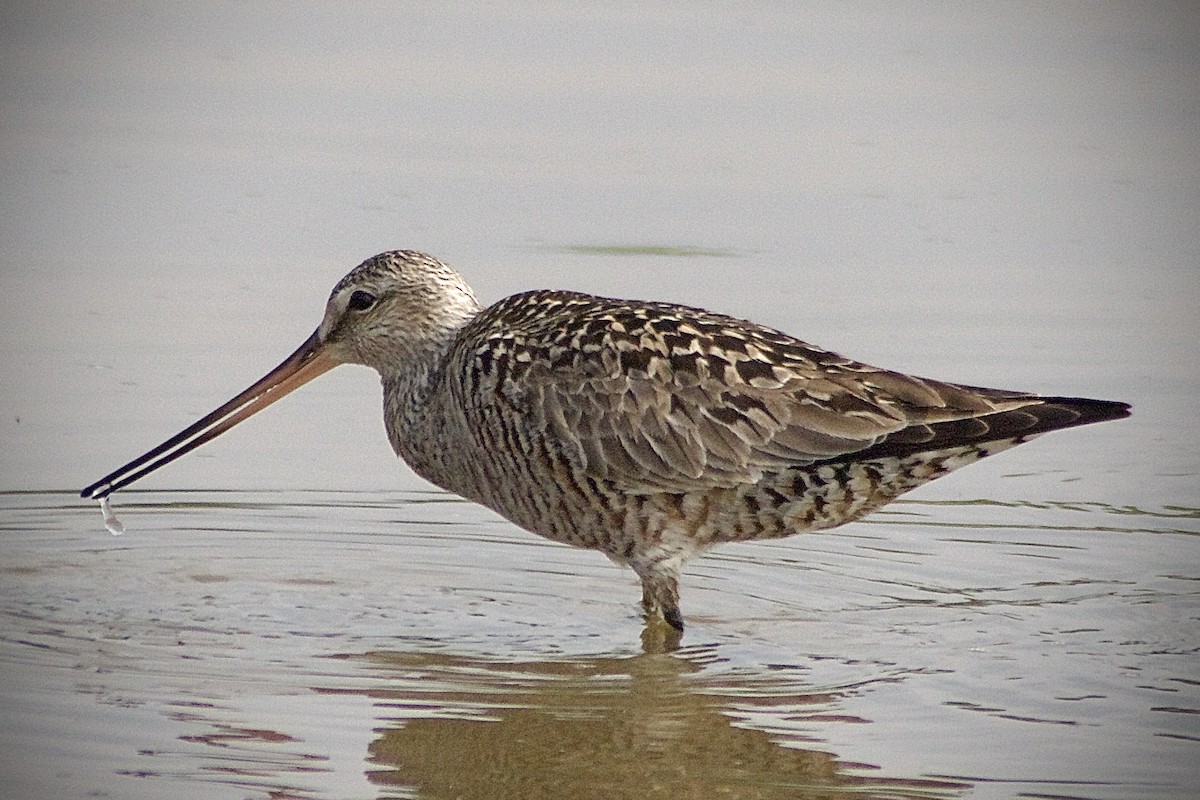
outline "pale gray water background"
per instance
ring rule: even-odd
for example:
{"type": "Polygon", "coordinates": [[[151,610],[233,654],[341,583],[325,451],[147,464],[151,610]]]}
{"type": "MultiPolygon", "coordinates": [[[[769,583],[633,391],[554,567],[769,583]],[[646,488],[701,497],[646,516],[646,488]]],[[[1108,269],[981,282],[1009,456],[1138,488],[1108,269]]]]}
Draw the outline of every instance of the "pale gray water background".
{"type": "Polygon", "coordinates": [[[5,3],[0,14],[0,792],[5,798],[954,797],[1190,798],[1200,785],[1200,351],[1200,14],[1189,4],[842,5],[494,5],[106,4],[5,3]],[[824,535],[724,548],[691,565],[684,580],[685,648],[670,657],[641,655],[634,579],[599,556],[547,543],[419,481],[392,457],[381,430],[377,380],[367,370],[340,369],[114,500],[128,533],[112,538],[78,489],[206,412],[275,364],[313,330],[331,284],[361,259],[394,246],[426,249],[458,266],[485,300],[542,285],[686,302],[752,318],[873,363],[962,382],[1132,401],[1132,419],[1054,434],[932,484],[866,521],[824,535]]]}

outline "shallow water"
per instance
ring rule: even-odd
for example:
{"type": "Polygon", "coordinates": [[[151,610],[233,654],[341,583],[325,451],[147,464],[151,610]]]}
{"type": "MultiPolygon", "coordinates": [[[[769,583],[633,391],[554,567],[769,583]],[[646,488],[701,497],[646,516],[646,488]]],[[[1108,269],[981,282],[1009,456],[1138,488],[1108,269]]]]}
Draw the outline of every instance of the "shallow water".
{"type": "Polygon", "coordinates": [[[720,549],[688,569],[683,592],[691,626],[675,655],[640,654],[635,581],[602,558],[530,537],[472,505],[441,493],[129,492],[120,506],[128,532],[119,539],[105,534],[94,506],[54,493],[5,493],[6,562],[0,573],[4,721],[0,725],[7,778],[19,796],[528,797],[1007,797],[1021,794],[1096,798],[1179,797],[1197,780],[1196,577],[1187,573],[1200,552],[1200,509],[1135,509],[1076,503],[903,502],[844,532],[720,549]]]}
{"type": "Polygon", "coordinates": [[[1200,13],[1189,6],[923,6],[886,4],[555,6],[515,3],[439,7],[391,2],[309,6],[288,16],[276,4],[212,3],[185,5],[9,3],[0,8],[0,736],[0,795],[7,798],[950,797],[1192,798],[1200,781],[1200,429],[1195,423],[1200,375],[1200,105],[1200,13]],[[260,376],[313,331],[330,286],[360,259],[394,246],[426,249],[457,265],[485,301],[538,286],[676,301],[752,318],[868,362],[958,382],[1131,401],[1133,418],[1050,435],[928,485],[869,519],[826,534],[722,548],[686,568],[682,600],[689,631],[675,654],[643,654],[635,578],[599,556],[547,543],[421,482],[395,461],[381,432],[378,380],[366,370],[338,370],[113,499],[125,533],[115,538],[79,488],[178,430],[260,376]]]}

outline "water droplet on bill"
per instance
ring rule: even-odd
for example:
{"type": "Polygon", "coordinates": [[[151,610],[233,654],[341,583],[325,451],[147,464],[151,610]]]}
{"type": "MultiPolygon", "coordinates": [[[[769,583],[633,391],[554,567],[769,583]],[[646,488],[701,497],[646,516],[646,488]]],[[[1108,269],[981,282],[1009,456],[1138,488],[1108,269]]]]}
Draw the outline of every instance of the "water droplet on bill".
{"type": "Polygon", "coordinates": [[[124,534],[124,526],[117,518],[110,505],[108,497],[102,497],[99,501],[106,529],[114,536],[118,536],[124,534]]]}

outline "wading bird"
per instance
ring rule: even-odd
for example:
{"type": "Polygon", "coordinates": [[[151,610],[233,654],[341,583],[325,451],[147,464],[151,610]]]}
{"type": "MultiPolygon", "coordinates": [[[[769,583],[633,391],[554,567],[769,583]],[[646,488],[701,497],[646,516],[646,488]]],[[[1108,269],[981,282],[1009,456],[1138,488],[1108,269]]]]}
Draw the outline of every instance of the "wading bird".
{"type": "Polygon", "coordinates": [[[683,630],[677,583],[682,563],[719,543],[779,537],[843,525],[937,477],[1049,431],[1129,416],[1125,403],[972,387],[920,378],[859,363],[752,322],[675,304],[611,299],[565,291],[517,293],[484,309],[460,274],[433,257],[410,250],[376,255],[355,268],[332,289],[320,326],[293,354],[252,386],[174,437],[83,490],[84,497],[102,498],[199,446],[338,364],[370,366],[382,376],[386,432],[394,450],[424,479],[494,510],[522,528],[559,542],[597,550],[638,573],[648,624],[683,630]]]}

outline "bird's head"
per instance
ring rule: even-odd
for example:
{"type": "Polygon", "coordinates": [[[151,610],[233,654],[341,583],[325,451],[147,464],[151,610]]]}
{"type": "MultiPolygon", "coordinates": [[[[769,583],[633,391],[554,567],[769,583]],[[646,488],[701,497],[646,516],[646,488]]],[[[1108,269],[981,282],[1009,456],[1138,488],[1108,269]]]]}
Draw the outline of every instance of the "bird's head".
{"type": "Polygon", "coordinates": [[[333,288],[327,303],[324,317],[314,336],[318,344],[334,362],[366,365],[385,375],[402,368],[407,364],[443,349],[460,327],[480,312],[480,306],[472,290],[458,273],[432,256],[413,251],[401,250],[382,253],[358,265],[333,288]]]}
{"type": "Polygon", "coordinates": [[[370,366],[388,378],[421,367],[446,349],[459,328],[481,310],[473,292],[456,272],[433,257],[412,251],[392,251],[372,257],[355,268],[335,286],[326,305],[325,316],[316,331],[284,361],[241,393],[168,440],[81,491],[83,497],[102,498],[198,447],[342,362],[370,366]]]}

